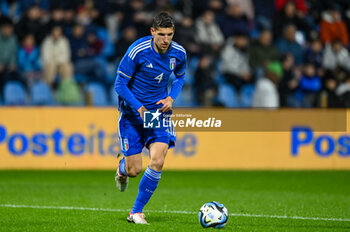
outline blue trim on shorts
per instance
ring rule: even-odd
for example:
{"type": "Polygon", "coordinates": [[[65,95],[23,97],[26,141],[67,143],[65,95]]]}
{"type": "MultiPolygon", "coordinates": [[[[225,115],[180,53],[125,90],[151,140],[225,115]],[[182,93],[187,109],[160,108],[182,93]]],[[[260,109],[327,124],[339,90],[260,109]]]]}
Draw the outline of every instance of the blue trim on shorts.
{"type": "Polygon", "coordinates": [[[146,143],[146,147],[149,149],[150,144],[157,142],[159,142],[164,143],[169,145],[168,149],[175,147],[175,140],[176,140],[174,136],[174,138],[164,137],[155,137],[157,138],[152,138],[147,141],[146,143]]]}

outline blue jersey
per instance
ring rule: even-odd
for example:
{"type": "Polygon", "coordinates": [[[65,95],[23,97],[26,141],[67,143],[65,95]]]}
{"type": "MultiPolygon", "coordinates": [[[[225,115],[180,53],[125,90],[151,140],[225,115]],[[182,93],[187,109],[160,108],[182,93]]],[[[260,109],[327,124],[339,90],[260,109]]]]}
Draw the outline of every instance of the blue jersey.
{"type": "MultiPolygon", "coordinates": [[[[174,41],[171,42],[167,51],[163,54],[159,54],[153,47],[153,36],[146,36],[138,40],[131,45],[122,59],[119,65],[117,73],[117,78],[127,78],[127,86],[131,92],[139,102],[149,110],[160,108],[162,105],[156,105],[156,102],[169,96],[168,93],[167,88],[170,75],[174,72],[176,78],[183,78],[185,74],[186,64],[186,53],[185,49],[174,41]]],[[[122,112],[128,114],[137,114],[137,109],[131,105],[129,99],[122,99],[120,96],[118,108],[122,112]]]]}

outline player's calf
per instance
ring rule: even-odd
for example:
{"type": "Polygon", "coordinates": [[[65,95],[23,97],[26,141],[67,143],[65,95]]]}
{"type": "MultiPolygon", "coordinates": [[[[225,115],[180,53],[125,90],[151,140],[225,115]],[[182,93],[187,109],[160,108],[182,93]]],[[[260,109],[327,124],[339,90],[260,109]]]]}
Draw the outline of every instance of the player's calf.
{"type": "Polygon", "coordinates": [[[142,170],[142,155],[140,154],[136,154],[134,155],[130,155],[125,157],[125,168],[126,172],[129,177],[136,177],[142,170]]]}
{"type": "Polygon", "coordinates": [[[127,189],[129,181],[128,179],[128,175],[125,168],[125,158],[122,158],[119,163],[119,167],[117,169],[115,178],[116,186],[121,192],[123,192],[127,189]]]}
{"type": "Polygon", "coordinates": [[[128,166],[126,167],[127,171],[129,177],[136,177],[142,170],[142,166],[138,166],[128,167],[128,166]]]}

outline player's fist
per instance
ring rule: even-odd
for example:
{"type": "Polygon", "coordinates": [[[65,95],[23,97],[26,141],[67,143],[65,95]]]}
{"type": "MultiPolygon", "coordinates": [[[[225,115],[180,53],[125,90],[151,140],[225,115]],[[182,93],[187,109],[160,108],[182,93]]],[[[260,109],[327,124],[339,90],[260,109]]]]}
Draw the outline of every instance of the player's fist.
{"type": "Polygon", "coordinates": [[[171,110],[172,109],[172,105],[174,101],[169,95],[167,98],[160,100],[156,103],[157,105],[162,104],[164,105],[159,109],[159,110],[164,113],[165,113],[171,110]]]}
{"type": "Polygon", "coordinates": [[[143,106],[142,106],[136,111],[138,111],[142,119],[144,118],[144,112],[148,110],[143,106]]]}

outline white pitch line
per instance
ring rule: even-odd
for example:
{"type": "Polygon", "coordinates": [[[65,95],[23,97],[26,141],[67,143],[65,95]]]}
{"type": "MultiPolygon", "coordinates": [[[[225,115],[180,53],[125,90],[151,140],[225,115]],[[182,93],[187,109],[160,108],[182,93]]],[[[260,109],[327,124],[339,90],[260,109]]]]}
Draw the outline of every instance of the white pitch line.
{"type": "MultiPolygon", "coordinates": [[[[69,210],[73,210],[92,211],[115,212],[129,212],[131,209],[123,209],[101,208],[78,207],[74,206],[49,206],[27,205],[22,205],[4,204],[0,204],[0,208],[20,208],[43,209],[48,209],[69,210]]],[[[294,216],[278,215],[260,215],[256,214],[236,213],[231,213],[228,215],[235,217],[244,217],[265,218],[288,219],[304,220],[325,221],[333,221],[346,222],[350,222],[350,219],[342,218],[331,218],[309,217],[294,216]]],[[[145,210],[145,212],[152,213],[159,213],[182,214],[187,214],[194,215],[198,212],[183,211],[161,210],[145,210]]]]}

